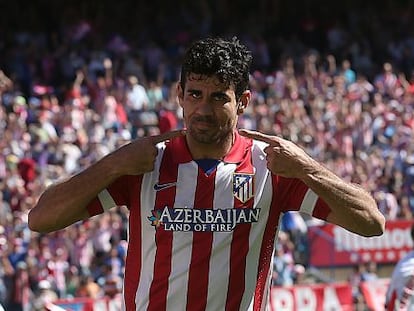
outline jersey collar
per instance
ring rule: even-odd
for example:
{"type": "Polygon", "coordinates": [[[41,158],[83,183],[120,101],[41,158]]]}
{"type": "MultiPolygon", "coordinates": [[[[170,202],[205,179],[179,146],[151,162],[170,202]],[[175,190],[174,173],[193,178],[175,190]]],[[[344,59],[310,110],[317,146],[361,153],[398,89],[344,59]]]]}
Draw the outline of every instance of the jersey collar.
{"type": "MultiPolygon", "coordinates": [[[[237,131],[234,131],[234,143],[228,154],[224,157],[223,161],[227,163],[241,163],[252,144],[252,140],[246,138],[239,135],[237,131]]],[[[189,162],[193,160],[190,152],[186,142],[185,135],[177,138],[170,141],[171,145],[175,152],[174,161],[177,163],[184,163],[189,162]]]]}

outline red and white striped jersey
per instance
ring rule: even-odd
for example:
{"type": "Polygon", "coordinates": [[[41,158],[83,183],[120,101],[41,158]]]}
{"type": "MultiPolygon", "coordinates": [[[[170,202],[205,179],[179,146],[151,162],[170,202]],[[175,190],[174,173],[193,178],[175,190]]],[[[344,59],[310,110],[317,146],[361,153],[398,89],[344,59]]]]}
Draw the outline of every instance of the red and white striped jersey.
{"type": "Polygon", "coordinates": [[[141,176],[124,176],[105,189],[89,206],[90,215],[96,215],[116,205],[125,205],[130,209],[128,249],[125,270],[124,291],[125,307],[127,311],[148,310],[267,310],[274,243],[281,213],[290,210],[297,210],[325,220],[330,210],[302,181],[274,176],[267,168],[266,156],[263,150],[266,144],[243,137],[236,133],[234,145],[229,153],[210,175],[206,175],[192,158],[184,137],[176,138],[167,143],[160,143],[154,170],[141,176]]]}
{"type": "Polygon", "coordinates": [[[395,267],[387,290],[385,302],[387,311],[392,311],[397,310],[401,311],[406,310],[414,310],[414,251],[412,251],[407,254],[399,261],[395,267]]]}

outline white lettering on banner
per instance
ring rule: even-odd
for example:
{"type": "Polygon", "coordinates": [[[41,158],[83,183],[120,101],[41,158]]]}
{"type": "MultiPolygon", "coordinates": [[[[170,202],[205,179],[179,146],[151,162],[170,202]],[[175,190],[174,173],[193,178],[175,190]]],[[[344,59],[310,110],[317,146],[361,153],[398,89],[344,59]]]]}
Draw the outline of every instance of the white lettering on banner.
{"type": "Polygon", "coordinates": [[[381,278],[383,279],[378,279],[370,281],[365,282],[361,282],[360,287],[366,303],[369,310],[383,310],[384,304],[385,302],[386,292],[388,288],[390,279],[388,278],[381,278]]]}
{"type": "Polygon", "coordinates": [[[402,228],[397,228],[386,230],[382,236],[368,238],[357,235],[337,226],[335,226],[333,230],[336,251],[348,251],[371,250],[379,250],[391,248],[399,249],[400,248],[411,248],[413,244],[410,234],[410,228],[400,229],[402,228]]]}
{"type": "Polygon", "coordinates": [[[271,305],[272,311],[280,310],[281,311],[294,311],[294,299],[293,294],[290,290],[281,288],[277,288],[277,290],[275,290],[275,289],[271,291],[271,305]]]}
{"type": "Polygon", "coordinates": [[[328,286],[324,288],[324,295],[323,306],[323,310],[341,310],[343,309],[339,306],[341,305],[336,292],[335,289],[330,286],[328,286]]]}
{"type": "Polygon", "coordinates": [[[317,310],[317,300],[314,292],[311,288],[307,287],[299,287],[295,289],[295,299],[296,309],[299,310],[308,311],[312,311],[317,310]]]}
{"type": "Polygon", "coordinates": [[[341,284],[332,285],[304,286],[278,287],[273,287],[271,291],[271,296],[270,298],[272,311],[304,311],[327,310],[341,310],[348,309],[352,304],[352,293],[350,285],[345,283],[341,284]],[[341,300],[345,304],[341,306],[341,300]],[[338,298],[341,294],[341,299],[338,298]]]}

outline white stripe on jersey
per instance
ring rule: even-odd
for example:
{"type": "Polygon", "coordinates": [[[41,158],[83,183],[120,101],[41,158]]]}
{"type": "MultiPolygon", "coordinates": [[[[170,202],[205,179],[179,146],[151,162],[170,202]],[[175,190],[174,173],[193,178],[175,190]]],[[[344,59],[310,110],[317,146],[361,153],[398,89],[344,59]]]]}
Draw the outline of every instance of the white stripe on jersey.
{"type": "MultiPolygon", "coordinates": [[[[266,210],[261,210],[258,223],[252,228],[249,237],[250,250],[246,259],[246,282],[245,294],[243,297],[240,308],[242,310],[253,310],[254,297],[253,293],[254,293],[257,277],[259,262],[259,255],[261,250],[263,237],[270,210],[269,208],[266,210]],[[260,229],[261,230],[252,230],[253,228],[260,229]]],[[[264,158],[256,155],[256,153],[263,154],[263,151],[254,146],[252,152],[253,165],[255,169],[255,186],[254,209],[259,205],[269,207],[271,202],[272,194],[272,180],[268,170],[267,169],[267,163],[264,158]],[[262,178],[259,181],[258,177],[262,178]]],[[[267,302],[267,292],[262,297],[266,300],[262,302],[262,306],[265,307],[267,302]]],[[[265,283],[270,284],[270,279],[265,283]]]]}
{"type": "MultiPolygon", "coordinates": [[[[254,293],[257,277],[259,262],[259,255],[261,250],[264,231],[266,227],[267,218],[269,213],[269,209],[267,210],[262,210],[260,215],[259,222],[261,225],[260,227],[262,230],[251,233],[249,237],[249,242],[251,246],[246,262],[246,288],[245,292],[249,293],[249,295],[244,295],[241,305],[241,310],[247,310],[252,311],[253,309],[254,297],[253,293],[254,293]]],[[[271,179],[269,173],[267,180],[263,189],[265,192],[262,199],[269,199],[271,195],[272,184],[271,179]]],[[[268,274],[266,284],[269,284],[269,286],[266,286],[264,295],[263,296],[264,301],[262,301],[262,310],[264,310],[266,306],[268,301],[267,296],[268,289],[270,285],[270,281],[271,273],[268,274]]]]}
{"type": "Polygon", "coordinates": [[[312,215],[314,209],[317,201],[318,200],[318,196],[310,189],[308,189],[305,195],[301,205],[299,211],[305,213],[309,215],[312,215]]]}
{"type": "MultiPolygon", "coordinates": [[[[149,292],[152,279],[154,272],[154,265],[156,249],[155,236],[155,230],[152,226],[148,226],[148,221],[147,216],[151,216],[151,210],[155,203],[155,193],[153,189],[154,184],[158,181],[158,170],[159,169],[155,169],[150,173],[143,175],[141,194],[145,194],[140,196],[139,200],[141,201],[141,216],[140,218],[142,231],[141,248],[141,268],[139,284],[136,294],[135,300],[136,306],[136,310],[146,310],[149,302],[149,292]],[[149,210],[145,210],[146,206],[149,210]]],[[[165,149],[160,147],[154,166],[157,168],[159,167],[165,149]]],[[[138,192],[137,196],[141,195],[138,192]]]]}
{"type": "MultiPolygon", "coordinates": [[[[191,259],[192,247],[192,234],[187,232],[174,232],[173,235],[172,255],[171,271],[167,296],[167,310],[181,310],[186,303],[187,299],[187,294],[189,273],[189,269],[191,259]]],[[[187,207],[192,208],[197,184],[198,167],[195,162],[191,162],[179,165],[178,172],[176,194],[174,208],[180,208],[187,207]]]]}
{"type": "MultiPolygon", "coordinates": [[[[229,208],[233,208],[234,204],[234,199],[232,189],[233,185],[232,178],[232,171],[233,173],[237,165],[231,164],[218,163],[216,174],[213,208],[219,206],[229,208]]],[[[229,265],[230,251],[230,247],[228,247],[232,241],[232,234],[225,232],[213,232],[213,244],[210,262],[210,272],[219,271],[223,275],[229,276],[230,272],[229,265]]],[[[209,273],[207,304],[206,309],[209,310],[221,310],[226,304],[229,277],[224,278],[219,287],[213,280],[217,278],[217,274],[209,273]]]]}
{"type": "Polygon", "coordinates": [[[110,194],[108,190],[105,189],[98,194],[98,198],[101,204],[104,211],[106,211],[116,206],[117,205],[110,194]]]}

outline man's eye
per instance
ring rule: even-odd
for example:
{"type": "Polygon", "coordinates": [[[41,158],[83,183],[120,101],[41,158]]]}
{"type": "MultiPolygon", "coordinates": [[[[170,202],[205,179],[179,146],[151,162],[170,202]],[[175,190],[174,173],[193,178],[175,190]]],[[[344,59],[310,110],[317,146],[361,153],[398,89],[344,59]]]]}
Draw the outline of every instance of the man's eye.
{"type": "Polygon", "coordinates": [[[199,98],[201,95],[201,93],[197,92],[194,92],[190,93],[190,96],[194,98],[199,98]]]}
{"type": "Polygon", "coordinates": [[[214,95],[214,100],[217,101],[226,101],[227,99],[227,97],[223,95],[216,95],[215,97],[214,95]]]}

